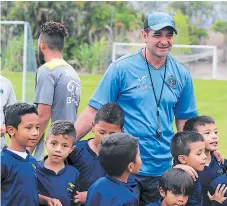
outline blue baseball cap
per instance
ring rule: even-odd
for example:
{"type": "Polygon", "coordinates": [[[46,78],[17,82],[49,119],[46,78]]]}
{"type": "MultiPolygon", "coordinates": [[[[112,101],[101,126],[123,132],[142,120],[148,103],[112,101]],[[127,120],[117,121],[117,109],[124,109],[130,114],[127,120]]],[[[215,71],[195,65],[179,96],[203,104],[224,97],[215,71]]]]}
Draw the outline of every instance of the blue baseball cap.
{"type": "Polygon", "coordinates": [[[173,18],[168,13],[162,12],[155,12],[151,13],[148,13],[145,18],[144,23],[144,29],[148,28],[148,27],[153,30],[156,31],[163,29],[165,27],[172,27],[174,32],[177,34],[177,31],[175,27],[175,23],[173,18]]]}

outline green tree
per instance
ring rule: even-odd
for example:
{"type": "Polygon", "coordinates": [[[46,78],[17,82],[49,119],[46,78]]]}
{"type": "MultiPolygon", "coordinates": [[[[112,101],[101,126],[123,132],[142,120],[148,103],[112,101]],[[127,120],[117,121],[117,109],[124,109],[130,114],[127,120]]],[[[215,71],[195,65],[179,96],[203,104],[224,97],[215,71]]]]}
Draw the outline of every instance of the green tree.
{"type": "Polygon", "coordinates": [[[219,20],[218,20],[213,24],[212,28],[214,31],[222,33],[224,36],[224,41],[223,48],[224,50],[222,60],[223,62],[227,62],[227,21],[219,20]]]}

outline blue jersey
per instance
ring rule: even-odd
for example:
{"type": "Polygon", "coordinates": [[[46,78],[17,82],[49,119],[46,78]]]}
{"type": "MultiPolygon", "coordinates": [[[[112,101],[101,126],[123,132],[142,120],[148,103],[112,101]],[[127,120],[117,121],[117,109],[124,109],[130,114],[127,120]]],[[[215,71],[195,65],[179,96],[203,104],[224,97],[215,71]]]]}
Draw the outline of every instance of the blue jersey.
{"type": "Polygon", "coordinates": [[[36,183],[37,179],[36,174],[36,161],[29,153],[25,159],[18,155],[12,152],[5,148],[3,148],[1,155],[1,206],[37,206],[39,203],[37,187],[36,183]]]}
{"type": "Polygon", "coordinates": [[[211,181],[218,177],[219,176],[223,174],[226,174],[227,170],[227,161],[225,160],[224,164],[219,164],[217,160],[213,154],[211,156],[211,161],[209,165],[205,167],[203,171],[199,172],[199,177],[201,181],[203,192],[203,206],[206,206],[211,204],[211,203],[208,197],[207,192],[209,189],[211,181]]]}
{"type": "Polygon", "coordinates": [[[89,147],[87,139],[82,141],[80,141],[75,144],[76,148],[74,151],[72,151],[67,160],[69,164],[75,167],[79,170],[80,174],[79,179],[80,191],[87,191],[90,186],[98,179],[105,176],[105,172],[101,165],[98,157],[94,151],[89,147]]]}
{"type": "Polygon", "coordinates": [[[133,193],[131,188],[125,183],[118,181],[118,180],[107,175],[106,177],[103,177],[98,180],[89,188],[87,196],[86,206],[121,206],[125,205],[129,206],[137,206],[138,202],[137,198],[133,193]]]}
{"type": "Polygon", "coordinates": [[[201,206],[203,201],[202,191],[201,182],[199,178],[194,182],[194,192],[192,196],[190,196],[186,205],[187,206],[201,206]]]}
{"type": "MultiPolygon", "coordinates": [[[[219,184],[223,185],[223,184],[227,185],[227,174],[224,174],[216,178],[211,182],[210,186],[210,190],[209,190],[212,195],[215,191],[218,185],[219,184]]],[[[227,200],[225,200],[222,204],[222,206],[227,206],[227,200]]],[[[227,197],[227,193],[226,191],[224,196],[227,197]]]]}
{"type": "Polygon", "coordinates": [[[171,167],[171,160],[170,143],[174,133],[173,128],[174,116],[178,119],[188,119],[198,115],[195,101],[192,80],[188,70],[169,55],[166,64],[166,78],[164,79],[165,64],[157,70],[149,63],[149,67],[157,99],[159,99],[163,81],[164,83],[163,93],[160,102],[160,128],[162,132],[160,137],[156,136],[157,126],[157,107],[146,62],[141,50],[134,53],[123,57],[112,63],[106,72],[90,100],[89,105],[97,110],[103,105],[109,102],[115,102],[121,106],[125,115],[125,119],[124,130],[128,133],[139,138],[140,153],[142,161],[142,166],[139,174],[145,176],[161,176],[165,171],[171,167]]]}
{"type": "Polygon", "coordinates": [[[158,200],[158,201],[151,203],[150,203],[145,206],[162,206],[162,200],[158,200]]]}
{"type": "Polygon", "coordinates": [[[38,190],[39,194],[49,197],[59,199],[63,206],[64,205],[71,205],[73,198],[74,195],[76,194],[75,191],[78,191],[79,187],[78,185],[79,173],[77,169],[69,165],[65,165],[65,167],[56,174],[55,172],[51,170],[44,167],[44,162],[40,163],[37,168],[38,190]]]}

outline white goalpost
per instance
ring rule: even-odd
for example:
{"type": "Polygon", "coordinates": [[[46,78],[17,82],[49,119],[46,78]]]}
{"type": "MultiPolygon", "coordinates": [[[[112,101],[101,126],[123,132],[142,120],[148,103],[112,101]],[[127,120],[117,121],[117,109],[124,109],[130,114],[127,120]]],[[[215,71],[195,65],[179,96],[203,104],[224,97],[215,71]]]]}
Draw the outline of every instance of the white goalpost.
{"type": "MultiPolygon", "coordinates": [[[[28,36],[28,30],[30,33],[30,26],[28,22],[22,21],[0,21],[0,25],[2,30],[2,25],[12,26],[13,25],[19,25],[23,26],[23,54],[22,71],[22,97],[21,101],[24,102],[26,102],[26,78],[28,67],[27,69],[28,62],[28,58],[27,58],[29,53],[28,52],[28,40],[30,37],[32,41],[31,35],[29,32],[30,36],[28,36]]],[[[37,67],[36,62],[37,61],[33,61],[34,63],[35,64],[31,66],[37,67]]],[[[34,54],[29,54],[32,55],[35,59],[35,54],[33,53],[34,54]]],[[[1,33],[1,39],[2,37],[2,31],[1,33]]],[[[3,53],[3,57],[4,59],[4,55],[3,53]]]]}
{"type": "MultiPolygon", "coordinates": [[[[207,61],[206,66],[203,67],[211,66],[212,65],[212,73],[210,78],[215,79],[216,79],[217,63],[217,48],[216,46],[204,45],[179,45],[175,44],[174,46],[173,44],[173,53],[171,53],[178,61],[184,64],[199,65],[204,65],[198,61],[201,61],[199,60],[207,61]],[[210,64],[207,59],[210,57],[211,58],[212,64],[210,64]],[[181,50],[180,52],[178,51],[181,50]],[[184,50],[183,52],[181,51],[184,50]]],[[[113,42],[112,53],[112,62],[114,61],[121,56],[137,50],[137,49],[145,47],[145,44],[141,43],[127,43],[115,42],[114,44],[113,42]]]]}

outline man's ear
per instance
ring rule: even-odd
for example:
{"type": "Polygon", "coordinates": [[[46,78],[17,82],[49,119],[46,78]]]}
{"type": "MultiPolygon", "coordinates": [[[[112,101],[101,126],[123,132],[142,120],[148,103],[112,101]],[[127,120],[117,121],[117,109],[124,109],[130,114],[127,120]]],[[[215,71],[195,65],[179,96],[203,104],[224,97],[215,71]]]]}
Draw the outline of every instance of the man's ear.
{"type": "Polygon", "coordinates": [[[178,157],[178,161],[182,164],[187,164],[187,156],[185,155],[179,155],[178,157]]]}
{"type": "Polygon", "coordinates": [[[16,128],[15,128],[12,126],[7,126],[6,128],[6,132],[11,136],[9,137],[13,137],[14,136],[16,132],[16,128]]]}
{"type": "Polygon", "coordinates": [[[142,38],[145,44],[147,41],[147,32],[146,32],[143,30],[142,29],[141,34],[142,38]]]}
{"type": "Polygon", "coordinates": [[[131,163],[130,162],[128,166],[128,170],[131,174],[133,171],[134,167],[134,163],[132,162],[131,163]]]}
{"type": "Polygon", "coordinates": [[[166,195],[166,194],[163,188],[161,186],[159,189],[160,194],[162,197],[163,199],[166,195]]]}
{"type": "Polygon", "coordinates": [[[94,130],[95,124],[93,120],[92,123],[92,130],[91,128],[92,132],[94,132],[94,130]]]}
{"type": "Polygon", "coordinates": [[[44,40],[40,40],[40,47],[41,51],[48,48],[48,47],[45,41],[44,40]]]}

